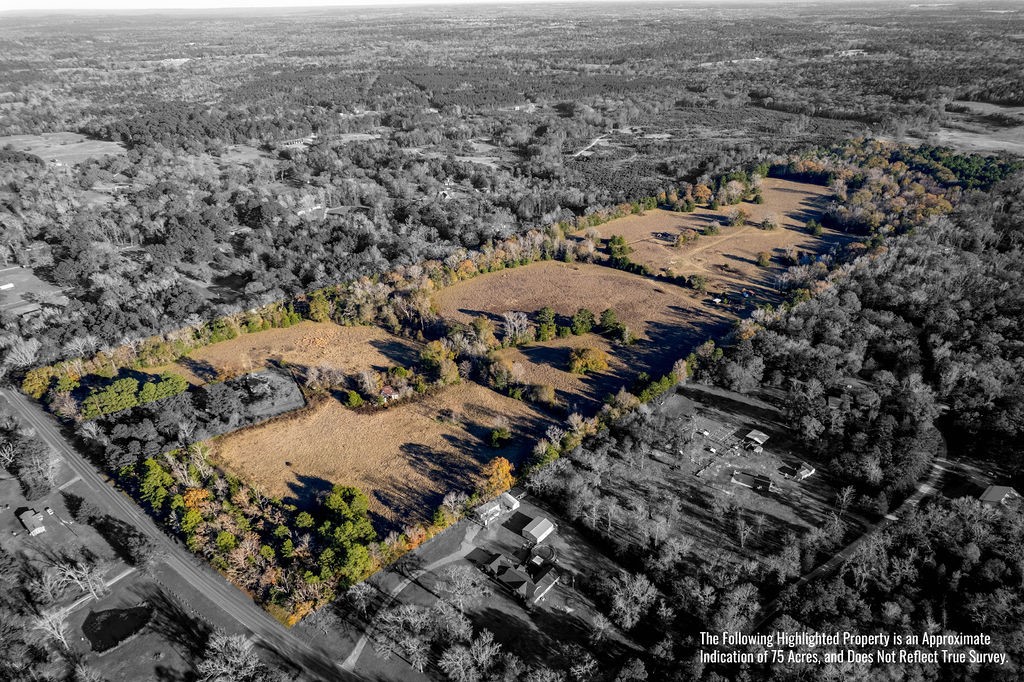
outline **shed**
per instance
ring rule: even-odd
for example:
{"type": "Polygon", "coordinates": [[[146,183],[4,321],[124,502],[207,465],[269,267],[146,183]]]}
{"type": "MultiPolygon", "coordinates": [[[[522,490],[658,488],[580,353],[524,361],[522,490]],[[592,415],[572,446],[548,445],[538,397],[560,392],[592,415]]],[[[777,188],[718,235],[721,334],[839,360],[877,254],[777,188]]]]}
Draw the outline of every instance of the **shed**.
{"type": "Polygon", "coordinates": [[[19,519],[25,527],[31,537],[46,532],[43,514],[32,509],[28,509],[19,514],[19,519]]]}
{"type": "Polygon", "coordinates": [[[756,474],[740,471],[734,471],[732,475],[731,481],[735,484],[761,491],[770,492],[772,488],[772,481],[769,476],[762,474],[756,474]]]}
{"type": "Polygon", "coordinates": [[[479,521],[485,526],[500,516],[501,512],[501,506],[497,500],[496,499],[479,506],[474,510],[474,514],[479,521]]]}
{"type": "Polygon", "coordinates": [[[505,511],[514,511],[518,509],[521,501],[508,492],[505,492],[500,495],[498,499],[505,511]]]}
{"type": "Polygon", "coordinates": [[[538,517],[533,520],[523,528],[522,535],[535,544],[539,544],[554,531],[554,526],[552,522],[545,517],[538,517]]]}
{"type": "Polygon", "coordinates": [[[394,388],[390,386],[385,386],[380,390],[380,395],[384,402],[389,402],[398,399],[400,395],[399,391],[394,388]]]}
{"type": "Polygon", "coordinates": [[[1007,486],[989,486],[982,494],[979,499],[982,505],[988,507],[1006,506],[1021,499],[1021,495],[1014,488],[1007,486]]]}
{"type": "Polygon", "coordinates": [[[752,430],[744,437],[748,444],[748,445],[763,446],[765,442],[769,439],[769,436],[760,430],[752,430]]]}

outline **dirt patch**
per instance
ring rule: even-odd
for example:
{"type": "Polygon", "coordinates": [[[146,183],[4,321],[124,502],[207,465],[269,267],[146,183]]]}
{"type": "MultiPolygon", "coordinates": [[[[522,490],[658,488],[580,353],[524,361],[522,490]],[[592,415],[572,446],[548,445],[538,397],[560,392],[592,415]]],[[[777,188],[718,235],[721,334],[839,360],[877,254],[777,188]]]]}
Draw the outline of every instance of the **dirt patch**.
{"type": "Polygon", "coordinates": [[[274,361],[304,367],[323,365],[352,374],[369,368],[383,370],[396,364],[408,365],[418,357],[419,347],[415,343],[395,336],[377,327],[365,326],[347,327],[329,323],[319,323],[306,321],[291,327],[241,335],[234,339],[198,349],[177,363],[195,377],[232,376],[257,370],[274,361]]]}
{"type": "Polygon", "coordinates": [[[221,464],[272,494],[303,503],[334,483],[359,487],[371,498],[371,509],[385,528],[428,519],[445,493],[455,488],[470,491],[477,483],[481,465],[501,454],[516,463],[522,460],[532,446],[532,438],[544,424],[544,417],[529,405],[498,394],[480,385],[466,382],[420,400],[377,411],[353,411],[330,399],[297,414],[233,433],[215,440],[215,459],[221,464]],[[507,417],[514,435],[512,442],[498,450],[488,442],[496,418],[507,417]]]}

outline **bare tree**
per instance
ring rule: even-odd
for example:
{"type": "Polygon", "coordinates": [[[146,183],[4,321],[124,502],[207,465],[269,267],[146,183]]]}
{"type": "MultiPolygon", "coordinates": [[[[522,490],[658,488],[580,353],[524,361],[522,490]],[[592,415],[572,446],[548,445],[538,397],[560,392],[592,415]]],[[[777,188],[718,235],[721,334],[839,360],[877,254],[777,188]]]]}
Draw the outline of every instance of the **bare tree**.
{"type": "Polygon", "coordinates": [[[844,515],[854,498],[855,492],[854,486],[846,486],[838,491],[836,495],[836,506],[839,511],[840,515],[844,515]]]}
{"type": "Polygon", "coordinates": [[[345,593],[345,599],[359,615],[365,617],[370,604],[372,603],[375,592],[374,588],[370,584],[365,582],[361,582],[351,586],[345,593]]]}
{"type": "Polygon", "coordinates": [[[597,613],[591,625],[590,640],[592,644],[598,644],[606,639],[609,635],[613,626],[612,622],[605,616],[601,613],[597,613]]]}
{"type": "Polygon", "coordinates": [[[439,589],[446,594],[447,601],[460,611],[464,611],[466,606],[474,600],[489,593],[488,589],[481,573],[468,566],[451,566],[445,572],[445,578],[439,589]]]}
{"type": "Polygon", "coordinates": [[[41,345],[40,341],[34,338],[25,339],[17,338],[11,345],[8,351],[7,359],[7,363],[18,368],[27,367],[35,363],[41,345]]]}
{"type": "Polygon", "coordinates": [[[503,318],[504,340],[507,345],[515,345],[531,339],[529,319],[525,313],[521,312],[510,311],[503,314],[503,318]]]}
{"type": "Polygon", "coordinates": [[[61,644],[65,649],[69,648],[66,640],[68,627],[66,620],[71,610],[64,608],[56,608],[51,610],[40,613],[32,622],[32,629],[39,631],[61,644]]]}
{"type": "Polygon", "coordinates": [[[197,665],[200,680],[204,682],[257,682],[266,678],[266,668],[257,656],[252,640],[243,635],[229,635],[223,632],[215,632],[207,645],[204,660],[197,665]]]}
{"type": "Polygon", "coordinates": [[[5,442],[0,445],[0,468],[8,469],[8,468],[13,461],[16,453],[14,446],[10,442],[5,442]]]}
{"type": "Polygon", "coordinates": [[[453,491],[446,494],[442,501],[443,506],[453,517],[458,518],[463,512],[468,501],[468,496],[465,492],[459,491],[453,491]]]}

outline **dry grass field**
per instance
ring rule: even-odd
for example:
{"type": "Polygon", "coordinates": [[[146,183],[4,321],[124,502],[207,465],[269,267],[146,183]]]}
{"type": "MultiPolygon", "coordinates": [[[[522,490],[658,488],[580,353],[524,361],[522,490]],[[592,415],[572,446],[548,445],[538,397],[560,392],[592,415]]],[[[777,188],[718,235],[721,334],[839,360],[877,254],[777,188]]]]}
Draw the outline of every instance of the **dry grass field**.
{"type": "Polygon", "coordinates": [[[771,178],[763,180],[764,204],[745,203],[716,210],[699,208],[689,215],[658,209],[612,221],[597,228],[603,238],[621,234],[632,248],[630,260],[649,266],[658,273],[680,275],[703,274],[708,278],[709,291],[719,292],[740,291],[745,288],[763,295],[771,295],[773,278],[787,266],[781,257],[790,249],[816,254],[829,251],[833,246],[849,239],[845,234],[826,229],[821,237],[816,237],[804,229],[808,220],[820,217],[827,205],[829,193],[826,187],[771,178]],[[764,230],[752,224],[742,227],[730,227],[726,225],[730,213],[739,208],[747,213],[751,224],[770,216],[775,218],[779,227],[774,230],[764,230]],[[677,235],[690,229],[702,232],[712,224],[719,225],[719,234],[712,236],[705,236],[679,247],[673,245],[677,235]],[[762,251],[773,255],[769,267],[758,266],[757,257],[762,251]]]}
{"type": "Polygon", "coordinates": [[[11,145],[14,149],[34,154],[47,161],[69,165],[77,164],[89,158],[98,158],[108,155],[125,153],[124,147],[118,143],[89,139],[78,133],[63,132],[59,133],[46,133],[39,135],[16,135],[0,137],[0,147],[11,145]]]}
{"type": "Polygon", "coordinates": [[[272,361],[301,366],[326,366],[349,373],[354,373],[370,368],[381,370],[397,364],[408,365],[418,357],[419,349],[416,343],[395,336],[377,327],[369,326],[344,327],[331,323],[303,322],[291,327],[241,335],[231,340],[197,349],[178,364],[200,378],[215,376],[230,377],[260,369],[272,361]]]}
{"type": "Polygon", "coordinates": [[[532,446],[532,438],[544,424],[544,417],[528,404],[505,397],[475,383],[462,383],[417,401],[395,405],[385,410],[355,412],[330,399],[299,412],[221,437],[214,442],[214,461],[272,494],[303,502],[335,483],[360,487],[371,499],[371,510],[385,526],[398,527],[407,522],[427,520],[445,493],[455,488],[470,491],[478,483],[480,467],[495,456],[502,456],[519,463],[532,446]],[[496,450],[489,443],[492,427],[499,416],[508,419],[514,437],[508,445],[496,450]]]}
{"type": "Polygon", "coordinates": [[[615,353],[628,373],[634,375],[642,371],[659,372],[667,370],[675,360],[689,354],[694,347],[708,338],[723,333],[742,310],[715,306],[702,296],[681,287],[599,265],[545,261],[517,268],[486,274],[442,290],[435,295],[434,302],[442,316],[466,323],[483,313],[497,320],[506,311],[535,312],[548,305],[560,315],[570,316],[583,306],[598,315],[606,308],[612,308],[638,339],[634,345],[615,347],[615,353]]]}
{"type": "Polygon", "coordinates": [[[570,412],[589,414],[595,412],[607,394],[617,392],[619,388],[629,385],[636,371],[631,371],[618,353],[620,349],[603,337],[594,334],[581,337],[556,338],[550,341],[503,349],[497,352],[499,356],[511,362],[520,364],[524,370],[524,381],[529,384],[550,385],[555,389],[558,402],[570,412]],[[609,354],[610,364],[608,371],[584,375],[574,374],[568,370],[571,348],[595,347],[609,354]]]}

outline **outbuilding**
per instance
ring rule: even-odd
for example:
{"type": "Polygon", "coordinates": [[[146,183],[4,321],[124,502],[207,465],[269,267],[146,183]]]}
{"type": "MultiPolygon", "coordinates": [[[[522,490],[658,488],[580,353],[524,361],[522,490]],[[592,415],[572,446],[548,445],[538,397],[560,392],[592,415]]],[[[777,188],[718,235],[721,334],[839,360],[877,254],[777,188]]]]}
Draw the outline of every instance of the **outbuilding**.
{"type": "Polygon", "coordinates": [[[801,481],[815,474],[816,471],[814,467],[805,462],[801,462],[796,472],[795,477],[796,480],[801,481]]]}
{"type": "Polygon", "coordinates": [[[508,492],[505,492],[500,495],[498,499],[505,511],[514,511],[518,509],[520,505],[520,500],[508,492]]]}
{"type": "Polygon", "coordinates": [[[769,436],[760,430],[752,430],[744,436],[747,445],[752,447],[763,446],[765,442],[769,439],[769,436]]]}
{"type": "Polygon", "coordinates": [[[474,514],[481,523],[486,526],[501,515],[502,509],[500,504],[496,499],[479,506],[474,510],[474,514]]]}
{"type": "Polygon", "coordinates": [[[539,517],[534,519],[522,529],[522,535],[528,540],[535,544],[539,544],[553,532],[555,528],[553,523],[545,517],[539,517]]]}
{"type": "Polygon", "coordinates": [[[1020,500],[1021,496],[1014,488],[1007,486],[989,486],[978,499],[983,506],[988,507],[1008,506],[1020,500]]]}

